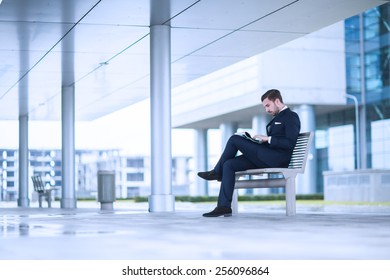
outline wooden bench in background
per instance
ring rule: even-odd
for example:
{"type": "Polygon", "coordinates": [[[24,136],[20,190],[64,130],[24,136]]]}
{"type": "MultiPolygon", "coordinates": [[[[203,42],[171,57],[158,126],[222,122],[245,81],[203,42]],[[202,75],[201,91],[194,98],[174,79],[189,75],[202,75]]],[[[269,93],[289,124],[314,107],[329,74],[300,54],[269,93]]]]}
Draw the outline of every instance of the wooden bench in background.
{"type": "Polygon", "coordinates": [[[48,208],[51,208],[52,195],[52,191],[60,189],[58,187],[54,187],[46,188],[41,176],[39,175],[35,175],[37,176],[31,176],[32,182],[33,180],[34,189],[38,194],[39,208],[42,208],[42,199],[43,197],[47,200],[48,204],[48,208]]]}
{"type": "Polygon", "coordinates": [[[233,194],[232,209],[233,213],[237,213],[238,209],[238,193],[237,189],[248,188],[278,188],[283,187],[285,188],[286,202],[286,216],[292,216],[296,214],[296,203],[295,180],[298,173],[304,173],[311,142],[313,137],[313,132],[299,133],[296,145],[293,151],[292,157],[289,166],[286,168],[272,168],[252,169],[244,171],[236,172],[236,178],[234,196],[233,194]],[[259,177],[259,175],[263,178],[253,178],[253,176],[259,177]],[[247,178],[242,179],[243,175],[247,178]]]}

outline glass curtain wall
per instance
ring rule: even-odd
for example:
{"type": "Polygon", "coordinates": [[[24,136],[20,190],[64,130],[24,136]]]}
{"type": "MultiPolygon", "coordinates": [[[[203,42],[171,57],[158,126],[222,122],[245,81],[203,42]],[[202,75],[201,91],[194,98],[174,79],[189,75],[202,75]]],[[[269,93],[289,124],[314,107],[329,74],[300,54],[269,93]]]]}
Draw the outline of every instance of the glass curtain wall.
{"type": "Polygon", "coordinates": [[[346,44],[347,68],[350,75],[347,75],[347,92],[356,96],[360,101],[365,116],[366,128],[363,132],[366,138],[367,162],[367,168],[386,169],[390,169],[390,150],[389,146],[390,136],[389,124],[390,114],[390,11],[390,5],[386,4],[367,11],[361,15],[352,18],[346,21],[346,44]],[[360,56],[361,67],[355,68],[352,57],[360,56]],[[360,34],[358,43],[360,52],[356,52],[356,33],[360,34]],[[359,79],[354,71],[360,71],[362,79],[359,79]],[[356,88],[355,84],[360,84],[360,87],[356,88]]]}
{"type": "MultiPolygon", "coordinates": [[[[370,10],[345,20],[346,80],[346,93],[353,95],[358,99],[359,107],[361,136],[364,154],[360,155],[365,163],[361,168],[376,169],[390,169],[390,3],[370,10]]],[[[354,109],[344,109],[341,111],[319,116],[317,120],[316,142],[318,163],[318,192],[323,192],[322,172],[327,170],[338,171],[356,169],[356,154],[355,118],[354,109]]],[[[352,100],[347,100],[349,104],[353,105],[352,100]]]]}

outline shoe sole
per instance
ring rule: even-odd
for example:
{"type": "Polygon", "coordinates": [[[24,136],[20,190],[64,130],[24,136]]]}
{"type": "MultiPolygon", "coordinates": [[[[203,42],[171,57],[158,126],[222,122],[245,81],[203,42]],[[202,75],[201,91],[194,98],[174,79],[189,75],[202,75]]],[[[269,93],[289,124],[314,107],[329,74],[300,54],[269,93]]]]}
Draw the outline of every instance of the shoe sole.
{"type": "Polygon", "coordinates": [[[203,215],[203,217],[222,217],[220,216],[226,217],[230,217],[233,215],[231,214],[223,214],[219,215],[213,215],[207,216],[209,215],[203,215]]]}

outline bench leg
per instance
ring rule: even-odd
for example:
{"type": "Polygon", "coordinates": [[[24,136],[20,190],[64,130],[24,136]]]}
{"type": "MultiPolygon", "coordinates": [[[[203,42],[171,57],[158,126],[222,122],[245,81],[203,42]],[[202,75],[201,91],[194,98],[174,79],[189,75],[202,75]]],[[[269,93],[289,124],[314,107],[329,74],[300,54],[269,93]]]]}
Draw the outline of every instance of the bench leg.
{"type": "Polygon", "coordinates": [[[237,214],[238,212],[238,191],[236,188],[233,193],[232,202],[232,212],[233,214],[237,214]]]}
{"type": "Polygon", "coordinates": [[[48,190],[47,195],[48,208],[51,208],[51,191],[49,191],[48,190]]]}
{"type": "Polygon", "coordinates": [[[288,216],[292,216],[296,215],[296,200],[295,181],[295,176],[290,177],[286,178],[286,184],[285,188],[286,196],[286,215],[288,216]]]}
{"type": "Polygon", "coordinates": [[[38,196],[39,208],[42,208],[42,196],[39,192],[38,196]]]}

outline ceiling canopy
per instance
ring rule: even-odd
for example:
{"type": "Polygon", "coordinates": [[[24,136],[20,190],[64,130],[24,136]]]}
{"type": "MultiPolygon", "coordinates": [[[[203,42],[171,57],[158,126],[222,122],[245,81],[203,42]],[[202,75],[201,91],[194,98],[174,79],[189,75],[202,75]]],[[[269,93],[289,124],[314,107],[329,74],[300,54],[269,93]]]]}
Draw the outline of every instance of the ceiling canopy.
{"type": "Polygon", "coordinates": [[[388,2],[377,0],[276,0],[270,1],[248,0],[159,0],[168,12],[154,14],[150,12],[153,1],[139,0],[3,0],[0,7],[0,120],[17,120],[20,114],[28,113],[30,120],[59,120],[61,116],[61,87],[74,83],[76,91],[76,120],[92,120],[133,104],[149,97],[149,25],[154,24],[170,24],[171,30],[172,88],[307,34],[368,9],[388,2]],[[73,59],[74,72],[62,69],[62,59],[73,59]]]}

